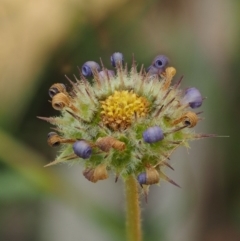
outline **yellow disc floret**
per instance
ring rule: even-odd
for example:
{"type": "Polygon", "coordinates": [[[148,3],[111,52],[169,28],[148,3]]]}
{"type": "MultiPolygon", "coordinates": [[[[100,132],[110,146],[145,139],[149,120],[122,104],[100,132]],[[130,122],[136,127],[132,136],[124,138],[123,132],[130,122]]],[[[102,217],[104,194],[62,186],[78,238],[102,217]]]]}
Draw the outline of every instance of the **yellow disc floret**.
{"type": "Polygon", "coordinates": [[[114,130],[121,130],[125,129],[130,126],[134,119],[141,117],[145,117],[148,112],[148,108],[149,104],[146,98],[137,96],[133,91],[124,90],[126,91],[116,91],[105,100],[106,101],[101,101],[102,112],[101,110],[102,121],[105,125],[114,130]]]}

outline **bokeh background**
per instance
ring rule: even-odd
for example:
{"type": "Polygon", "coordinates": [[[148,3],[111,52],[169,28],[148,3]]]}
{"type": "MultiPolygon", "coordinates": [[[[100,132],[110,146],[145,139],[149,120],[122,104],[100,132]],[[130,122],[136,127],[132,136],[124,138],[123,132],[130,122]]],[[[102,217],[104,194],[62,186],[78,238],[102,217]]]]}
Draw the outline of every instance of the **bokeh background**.
{"type": "Polygon", "coordinates": [[[73,241],[77,240],[90,241],[116,241],[125,240],[124,225],[124,195],[122,182],[114,183],[114,176],[105,181],[94,184],[87,181],[82,175],[83,167],[77,165],[70,167],[66,165],[43,168],[43,166],[54,159],[58,149],[48,147],[46,140],[51,125],[36,118],[36,116],[53,116],[58,114],[49,104],[48,89],[54,82],[68,83],[65,74],[72,78],[74,74],[78,76],[78,67],[88,60],[98,61],[101,56],[105,66],[110,67],[109,56],[116,51],[123,51],[126,62],[131,62],[133,52],[138,63],[148,66],[157,54],[165,54],[170,58],[172,66],[177,68],[177,78],[184,75],[182,87],[195,86],[207,97],[202,107],[204,119],[197,127],[198,132],[231,136],[227,138],[210,138],[191,143],[191,150],[179,149],[170,160],[176,171],[166,170],[168,175],[180,185],[181,189],[164,182],[159,186],[151,187],[148,203],[142,202],[144,236],[144,240],[159,241],[211,241],[240,240],[240,147],[239,142],[240,104],[240,23],[240,1],[236,0],[169,1],[105,0],[0,0],[0,241],[73,241]]]}

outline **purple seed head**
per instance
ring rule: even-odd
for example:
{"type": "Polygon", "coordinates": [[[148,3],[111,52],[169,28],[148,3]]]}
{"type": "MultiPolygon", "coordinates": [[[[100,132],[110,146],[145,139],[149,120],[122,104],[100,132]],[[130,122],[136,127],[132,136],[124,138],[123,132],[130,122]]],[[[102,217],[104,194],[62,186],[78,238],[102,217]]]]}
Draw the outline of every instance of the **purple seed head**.
{"type": "Polygon", "coordinates": [[[118,65],[123,65],[124,61],[124,59],[123,54],[119,52],[114,52],[116,53],[113,53],[110,59],[111,61],[112,66],[115,67],[118,65]]]}
{"type": "Polygon", "coordinates": [[[164,71],[165,70],[167,65],[168,65],[169,61],[169,60],[166,56],[162,55],[159,55],[155,57],[152,64],[155,68],[160,69],[162,71],[164,71]]]}
{"type": "Polygon", "coordinates": [[[146,172],[142,172],[144,173],[140,173],[137,178],[138,181],[141,186],[144,184],[146,184],[147,180],[147,176],[146,172]]]}
{"type": "Polygon", "coordinates": [[[154,126],[147,129],[147,130],[143,132],[143,138],[146,143],[154,143],[160,141],[164,139],[164,135],[162,129],[158,126],[154,126]]]}
{"type": "Polygon", "coordinates": [[[102,81],[108,78],[109,76],[109,78],[114,77],[115,74],[113,70],[108,70],[106,69],[99,72],[99,79],[102,81]]]}
{"type": "Polygon", "coordinates": [[[188,103],[191,108],[194,109],[200,107],[202,104],[203,99],[201,94],[199,90],[197,88],[193,87],[192,88],[188,88],[185,92],[185,94],[182,101],[185,105],[186,104],[188,103]]]}
{"type": "Polygon", "coordinates": [[[80,140],[81,141],[76,141],[73,145],[73,150],[76,155],[84,159],[88,159],[91,155],[92,153],[92,149],[88,143],[84,141],[80,140]]]}
{"type": "Polygon", "coordinates": [[[161,72],[164,72],[162,71],[161,70],[157,68],[152,65],[150,66],[146,69],[146,73],[147,72],[149,76],[161,74],[161,72]]]}
{"type": "Polygon", "coordinates": [[[98,72],[100,71],[100,67],[99,64],[93,61],[88,61],[84,63],[82,67],[81,71],[83,75],[83,76],[88,77],[93,76],[93,71],[97,71],[98,72]]]}

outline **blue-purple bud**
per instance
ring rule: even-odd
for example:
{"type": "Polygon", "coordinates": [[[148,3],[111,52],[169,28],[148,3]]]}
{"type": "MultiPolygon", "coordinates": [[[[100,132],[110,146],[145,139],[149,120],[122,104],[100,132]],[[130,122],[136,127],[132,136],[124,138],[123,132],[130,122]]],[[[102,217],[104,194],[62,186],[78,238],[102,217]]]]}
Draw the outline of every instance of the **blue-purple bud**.
{"type": "Polygon", "coordinates": [[[142,185],[147,183],[147,176],[146,172],[142,172],[144,173],[140,173],[137,178],[138,181],[141,186],[142,186],[142,185]]]}
{"type": "Polygon", "coordinates": [[[146,69],[146,73],[147,72],[149,76],[161,74],[159,73],[163,72],[152,65],[150,66],[146,69]]]}
{"type": "Polygon", "coordinates": [[[147,129],[147,130],[143,132],[143,138],[146,143],[154,143],[160,141],[164,139],[164,135],[162,130],[161,128],[157,126],[154,126],[147,129]]]}
{"type": "Polygon", "coordinates": [[[162,69],[160,70],[164,71],[169,62],[168,58],[166,56],[162,55],[159,55],[155,57],[153,61],[152,65],[158,69],[162,69]]]}
{"type": "Polygon", "coordinates": [[[106,69],[101,71],[97,74],[99,74],[99,78],[100,80],[104,80],[108,78],[109,77],[114,77],[115,74],[113,70],[108,70],[106,69]]]}
{"type": "Polygon", "coordinates": [[[199,90],[197,88],[193,87],[192,88],[188,88],[185,92],[185,94],[182,101],[185,105],[186,104],[188,103],[190,107],[194,109],[200,107],[202,104],[203,99],[201,94],[199,90]]]}
{"type": "Polygon", "coordinates": [[[119,65],[122,65],[124,62],[123,54],[119,52],[114,52],[116,53],[113,53],[110,59],[111,61],[112,66],[115,67],[119,65]]]}
{"type": "Polygon", "coordinates": [[[86,142],[81,140],[80,141],[76,141],[73,145],[73,150],[76,155],[84,159],[88,159],[91,155],[92,154],[92,150],[91,146],[86,142]]]}
{"type": "Polygon", "coordinates": [[[99,72],[100,71],[100,67],[99,64],[93,61],[88,61],[84,63],[82,67],[81,71],[83,75],[83,76],[88,77],[93,76],[93,72],[95,71],[99,72]]]}

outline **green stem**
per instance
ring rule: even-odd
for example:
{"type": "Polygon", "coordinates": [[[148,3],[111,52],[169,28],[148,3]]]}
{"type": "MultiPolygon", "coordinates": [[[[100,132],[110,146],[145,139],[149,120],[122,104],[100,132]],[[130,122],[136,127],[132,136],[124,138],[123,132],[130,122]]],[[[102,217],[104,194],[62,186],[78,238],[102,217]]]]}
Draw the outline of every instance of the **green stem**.
{"type": "Polygon", "coordinates": [[[125,184],[126,202],[126,225],[127,235],[128,241],[142,241],[142,237],[141,222],[140,213],[139,198],[138,185],[135,177],[131,175],[125,180],[125,184]]]}

